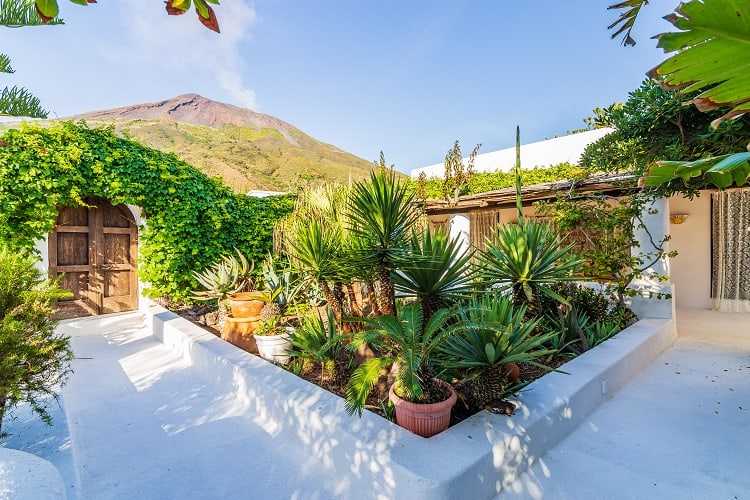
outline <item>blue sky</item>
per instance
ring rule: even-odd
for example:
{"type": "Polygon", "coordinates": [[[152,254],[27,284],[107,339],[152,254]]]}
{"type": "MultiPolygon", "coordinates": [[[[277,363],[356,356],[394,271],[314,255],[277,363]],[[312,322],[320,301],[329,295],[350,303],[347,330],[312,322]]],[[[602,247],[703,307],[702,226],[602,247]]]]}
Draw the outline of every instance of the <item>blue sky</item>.
{"type": "Polygon", "coordinates": [[[193,92],[215,100],[252,108],[289,122],[314,137],[369,160],[377,159],[380,151],[401,171],[441,162],[454,140],[460,141],[466,154],[479,142],[484,152],[513,146],[515,126],[520,125],[523,143],[538,141],[580,127],[593,108],[621,101],[645,78],[645,72],[666,58],[650,37],[671,27],[662,19],[678,2],[652,2],[644,11],[634,33],[639,45],[627,49],[609,37],[606,27],[617,15],[605,9],[612,0],[469,1],[414,0],[410,1],[261,0],[248,2],[226,0],[215,9],[223,32],[219,35],[202,28],[192,12],[179,17],[167,16],[160,0],[101,1],[86,7],[60,0],[64,26],[0,30],[0,51],[10,55],[16,74],[0,76],[0,85],[23,85],[37,95],[53,117],[164,99],[193,92]]]}

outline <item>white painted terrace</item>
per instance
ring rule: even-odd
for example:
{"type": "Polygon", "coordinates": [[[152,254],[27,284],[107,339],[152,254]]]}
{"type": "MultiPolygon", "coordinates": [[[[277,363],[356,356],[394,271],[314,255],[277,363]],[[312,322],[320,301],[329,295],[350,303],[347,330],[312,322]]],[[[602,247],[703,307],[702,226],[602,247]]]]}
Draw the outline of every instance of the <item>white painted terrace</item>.
{"type": "Polygon", "coordinates": [[[745,443],[750,442],[750,316],[699,310],[679,311],[677,325],[670,319],[646,319],[565,366],[570,375],[551,373],[530,386],[513,418],[482,412],[432,438],[422,439],[370,413],[360,419],[347,417],[341,399],[228,344],[160,307],[152,306],[138,312],[63,322],[60,327],[73,337],[75,373],[62,391],[62,407],[54,410],[55,426],[47,428],[22,408],[16,421],[4,423],[3,429],[13,434],[4,444],[48,461],[26,465],[13,450],[0,450],[0,495],[13,491],[12,498],[406,498],[624,498],[744,498],[750,496],[745,443]]]}

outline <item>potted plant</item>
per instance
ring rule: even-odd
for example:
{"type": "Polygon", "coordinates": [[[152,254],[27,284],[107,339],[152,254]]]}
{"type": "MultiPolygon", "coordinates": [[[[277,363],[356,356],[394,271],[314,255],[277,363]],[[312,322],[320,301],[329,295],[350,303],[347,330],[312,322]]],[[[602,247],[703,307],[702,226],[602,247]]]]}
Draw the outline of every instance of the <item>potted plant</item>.
{"type": "Polygon", "coordinates": [[[253,334],[258,350],[259,356],[268,361],[279,364],[286,364],[289,360],[289,351],[291,348],[290,337],[294,332],[295,328],[291,325],[283,323],[281,315],[273,315],[265,321],[261,320],[258,327],[254,330],[253,334]]]}
{"type": "Polygon", "coordinates": [[[233,293],[229,294],[226,300],[231,310],[231,314],[233,318],[241,318],[245,319],[254,318],[254,322],[258,319],[261,311],[265,303],[263,292],[254,290],[255,280],[252,274],[255,268],[255,262],[247,259],[239,250],[235,249],[237,256],[231,255],[224,256],[223,258],[232,268],[236,270],[237,278],[237,288],[233,293]]]}
{"type": "Polygon", "coordinates": [[[354,335],[349,347],[354,349],[366,342],[378,352],[383,354],[366,361],[353,372],[348,383],[346,395],[346,407],[349,414],[357,412],[361,415],[368,395],[377,381],[382,370],[394,366],[396,374],[388,396],[395,406],[397,424],[423,437],[429,437],[447,428],[450,422],[451,409],[457,400],[456,392],[450,384],[436,377],[437,371],[436,354],[441,343],[449,332],[444,327],[454,313],[453,309],[440,309],[424,324],[421,303],[415,302],[402,308],[398,318],[391,315],[361,319],[369,328],[363,332],[354,335]]]}

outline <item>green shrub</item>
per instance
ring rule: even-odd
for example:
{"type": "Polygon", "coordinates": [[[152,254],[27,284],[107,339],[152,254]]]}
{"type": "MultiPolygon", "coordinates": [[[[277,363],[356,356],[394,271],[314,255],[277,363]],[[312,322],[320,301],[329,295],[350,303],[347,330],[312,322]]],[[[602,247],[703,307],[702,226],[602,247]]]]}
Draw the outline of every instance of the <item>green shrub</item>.
{"type": "Polygon", "coordinates": [[[135,142],[117,137],[112,127],[90,128],[83,123],[62,122],[46,127],[22,125],[20,129],[9,130],[0,137],[0,176],[3,180],[3,188],[0,192],[0,242],[15,248],[33,249],[34,241],[53,231],[59,206],[82,206],[87,196],[102,196],[115,204],[126,203],[141,207],[148,224],[140,230],[139,278],[150,285],[150,295],[166,295],[175,300],[190,299],[190,291],[200,287],[191,272],[202,270],[236,247],[251,260],[261,261],[272,246],[273,226],[276,220],[293,210],[294,196],[255,198],[233,194],[220,180],[211,178],[172,155],[151,149],[135,142]]]}
{"type": "Polygon", "coordinates": [[[46,279],[41,271],[35,267],[33,257],[0,246],[0,423],[5,413],[10,414],[15,406],[22,402],[28,403],[33,411],[41,417],[44,422],[51,425],[51,419],[47,409],[51,397],[55,397],[54,391],[64,384],[71,370],[69,364],[73,356],[67,336],[54,332],[58,322],[52,319],[52,302],[67,295],[56,284],[46,279]]]}

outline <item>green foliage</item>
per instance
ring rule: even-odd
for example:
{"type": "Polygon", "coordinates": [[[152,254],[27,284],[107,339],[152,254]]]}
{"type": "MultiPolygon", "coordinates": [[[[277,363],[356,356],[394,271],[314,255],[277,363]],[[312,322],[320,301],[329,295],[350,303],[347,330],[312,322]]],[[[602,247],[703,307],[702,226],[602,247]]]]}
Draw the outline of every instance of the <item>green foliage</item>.
{"type": "Polygon", "coordinates": [[[601,321],[596,321],[585,326],[584,327],[588,344],[591,347],[598,345],[612,337],[622,329],[616,321],[612,320],[603,320],[601,321]]]}
{"type": "Polygon", "coordinates": [[[454,145],[447,153],[444,160],[444,168],[445,168],[442,188],[445,199],[454,203],[460,195],[465,194],[467,190],[472,176],[475,159],[481,144],[476,145],[465,163],[464,163],[460,146],[459,141],[455,141],[454,145]]]}
{"type": "Polygon", "coordinates": [[[526,306],[515,308],[511,297],[495,294],[488,294],[479,299],[475,298],[466,306],[459,309],[457,322],[449,328],[451,334],[439,351],[448,359],[441,362],[442,366],[452,369],[467,369],[470,378],[475,378],[490,368],[497,367],[510,363],[526,363],[544,367],[535,360],[552,352],[544,347],[545,343],[555,336],[555,332],[534,335],[538,320],[524,321],[526,306]]]}
{"type": "MultiPolygon", "coordinates": [[[[63,24],[63,20],[56,16],[56,12],[51,16],[47,16],[46,23],[41,19],[33,3],[27,0],[0,0],[0,26],[13,27],[19,27],[36,26],[44,24],[52,25],[63,24]]],[[[51,12],[47,10],[47,15],[51,12]]]]}
{"type": "Polygon", "coordinates": [[[29,255],[0,245],[0,422],[5,411],[10,412],[20,402],[27,402],[33,411],[50,425],[51,419],[46,409],[55,390],[64,384],[71,370],[69,365],[73,356],[67,336],[54,332],[58,322],[52,319],[52,301],[69,295],[47,279],[35,266],[35,259],[29,255]]]}
{"type": "Polygon", "coordinates": [[[641,181],[646,187],[658,187],[664,185],[670,186],[679,181],[688,184],[696,177],[704,186],[707,182],[722,190],[735,185],[740,188],[750,180],[750,152],[741,152],[733,154],[711,157],[690,162],[680,161],[659,161],[652,163],[645,173],[641,181]]]}
{"type": "Polygon", "coordinates": [[[549,287],[555,283],[579,280],[582,262],[572,251],[574,245],[565,245],[559,238],[551,226],[544,222],[522,220],[515,224],[499,225],[492,239],[488,240],[486,250],[478,254],[478,275],[480,280],[487,288],[500,291],[512,290],[515,303],[530,303],[541,293],[558,300],[564,300],[549,287]]]}
{"type": "Polygon", "coordinates": [[[369,181],[355,182],[348,200],[347,213],[347,227],[352,236],[358,240],[356,247],[359,267],[377,269],[378,293],[378,303],[385,314],[395,315],[394,289],[390,274],[397,266],[399,259],[403,254],[407,241],[421,214],[415,207],[415,194],[406,182],[400,182],[393,172],[383,169],[371,172],[369,181]]]}
{"type": "Polygon", "coordinates": [[[646,253],[632,250],[639,244],[634,237],[636,228],[648,232],[648,228],[642,222],[642,216],[652,197],[640,192],[626,194],[616,198],[599,195],[579,195],[573,192],[552,202],[536,203],[538,213],[548,218],[562,238],[573,243],[578,254],[584,257],[586,274],[591,280],[610,285],[617,291],[623,304],[625,296],[635,293],[628,287],[633,280],[641,276],[642,272],[665,255],[663,248],[669,237],[665,236],[660,240],[654,239],[653,243],[655,250],[646,253]]]}
{"type": "Polygon", "coordinates": [[[654,161],[662,159],[687,161],[710,156],[744,151],[747,137],[750,133],[750,121],[744,118],[722,123],[717,129],[711,128],[711,121],[720,116],[720,112],[701,113],[694,107],[684,106],[684,101],[694,97],[695,93],[684,94],[662,88],[657,81],[645,80],[639,88],[630,93],[628,99],[622,106],[606,110],[608,120],[617,130],[588,146],[582,156],[581,165],[589,174],[600,173],[631,172],[639,175],[654,161]]]}
{"type": "Polygon", "coordinates": [[[620,15],[616,21],[609,25],[607,29],[617,29],[611,36],[613,39],[624,33],[622,44],[632,46],[636,45],[636,41],[631,37],[631,33],[634,23],[642,8],[648,4],[648,0],[624,0],[608,7],[608,9],[626,9],[620,15]]]}
{"type": "Polygon", "coordinates": [[[395,384],[397,395],[410,402],[418,402],[424,397],[423,390],[424,384],[433,377],[438,349],[447,334],[444,328],[455,312],[451,309],[442,309],[436,312],[427,323],[423,323],[423,315],[420,303],[416,302],[403,307],[399,312],[399,319],[390,315],[362,319],[369,328],[365,331],[355,335],[349,346],[354,349],[366,343],[375,347],[378,351],[386,354],[368,360],[353,371],[347,386],[346,399],[347,412],[351,415],[356,411],[361,415],[366,398],[380,375],[381,370],[395,363],[399,366],[395,384]]]}
{"type": "Polygon", "coordinates": [[[271,248],[274,221],[293,209],[293,196],[254,198],[233,194],[218,180],[210,178],[175,157],[115,136],[112,127],[91,129],[84,124],[61,122],[47,128],[26,125],[8,131],[0,137],[0,176],[5,180],[0,193],[0,241],[14,248],[33,248],[34,240],[53,230],[58,206],[79,206],[87,196],[102,196],[115,204],[126,203],[141,207],[149,223],[140,232],[139,278],[149,283],[151,295],[166,295],[175,300],[190,299],[190,291],[199,288],[192,272],[202,270],[236,247],[251,260],[260,260],[271,248]]]}
{"type": "Polygon", "coordinates": [[[327,310],[326,322],[320,315],[307,317],[303,323],[289,338],[292,348],[289,352],[292,357],[312,361],[321,365],[321,380],[329,380],[334,376],[335,364],[339,356],[345,336],[339,333],[335,317],[331,311],[327,310]]]}
{"type": "Polygon", "coordinates": [[[5,87],[0,92],[0,116],[21,116],[35,118],[46,118],[49,112],[43,108],[38,98],[33,96],[27,89],[15,86],[11,88],[5,87]]]}
{"type": "MultiPolygon", "coordinates": [[[[535,167],[531,169],[521,170],[521,178],[523,185],[532,185],[563,180],[574,179],[585,177],[585,170],[565,162],[548,167],[535,167]]],[[[463,185],[459,193],[461,195],[477,194],[505,188],[513,187],[515,183],[514,172],[495,171],[497,172],[474,172],[467,183],[463,185]]],[[[444,179],[432,178],[424,180],[424,198],[437,199],[443,197],[444,187],[444,179]]]]}
{"type": "Polygon", "coordinates": [[[746,68],[750,60],[750,47],[748,43],[750,36],[750,5],[744,0],[704,0],[681,3],[675,13],[665,18],[681,31],[658,35],[658,46],[669,52],[675,52],[672,56],[651,71],[648,76],[662,79],[664,85],[673,89],[684,89],[684,92],[701,91],[692,101],[700,110],[705,111],[731,107],[718,121],[728,119],[750,111],[750,77],[746,68]]]}
{"type": "Polygon", "coordinates": [[[398,271],[392,275],[396,291],[407,296],[412,296],[421,301],[426,320],[438,309],[450,306],[452,302],[465,298],[473,288],[472,281],[473,277],[470,268],[472,253],[463,251],[459,239],[452,239],[442,231],[436,231],[434,235],[428,228],[420,235],[413,233],[409,247],[407,257],[398,263],[398,271]]]}
{"type": "Polygon", "coordinates": [[[203,286],[204,290],[193,292],[193,296],[199,300],[217,300],[222,301],[226,299],[228,295],[239,292],[252,290],[254,286],[254,279],[252,275],[255,265],[254,260],[251,265],[245,256],[235,248],[236,256],[231,254],[222,255],[221,259],[215,262],[201,272],[193,271],[194,278],[203,286]]]}
{"type": "Polygon", "coordinates": [[[262,264],[262,271],[265,282],[265,288],[270,291],[274,301],[284,313],[290,305],[294,304],[302,291],[305,283],[297,278],[288,267],[282,270],[276,270],[277,262],[270,252],[262,264]]]}

